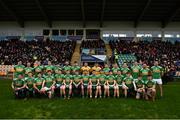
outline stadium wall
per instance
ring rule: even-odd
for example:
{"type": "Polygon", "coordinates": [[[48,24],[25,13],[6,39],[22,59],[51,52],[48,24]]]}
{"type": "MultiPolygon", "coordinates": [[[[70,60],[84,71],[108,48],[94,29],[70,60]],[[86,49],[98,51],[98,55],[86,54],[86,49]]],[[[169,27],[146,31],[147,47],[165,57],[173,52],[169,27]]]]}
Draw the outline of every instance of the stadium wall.
{"type": "Polygon", "coordinates": [[[179,33],[180,29],[180,22],[173,22],[169,24],[168,25],[166,28],[162,29],[161,27],[161,23],[159,22],[141,22],[138,26],[137,28],[133,28],[134,24],[133,22],[112,22],[114,21],[104,22],[102,28],[99,27],[99,22],[86,22],[86,28],[83,28],[82,26],[82,22],[76,21],[54,21],[52,25],[53,26],[52,28],[48,28],[47,24],[43,21],[39,21],[37,22],[25,22],[25,27],[21,29],[17,23],[18,22],[0,22],[0,33],[1,37],[3,35],[15,36],[18,35],[22,36],[23,35],[42,35],[43,33],[43,29],[75,29],[73,30],[80,29],[101,29],[101,32],[106,31],[106,32],[117,31],[124,32],[131,31],[130,37],[133,37],[135,33],[140,32],[146,31],[155,32],[154,34],[158,34],[159,32],[170,33],[168,32],[175,33],[179,33]]]}

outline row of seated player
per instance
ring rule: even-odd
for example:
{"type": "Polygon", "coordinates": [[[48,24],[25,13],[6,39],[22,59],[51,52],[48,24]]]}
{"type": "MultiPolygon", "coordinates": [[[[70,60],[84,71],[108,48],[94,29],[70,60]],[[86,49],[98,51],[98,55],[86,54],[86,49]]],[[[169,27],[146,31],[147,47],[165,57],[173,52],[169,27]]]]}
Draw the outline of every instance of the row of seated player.
{"type": "Polygon", "coordinates": [[[75,41],[67,41],[63,42],[55,41],[26,41],[14,40],[11,40],[7,41],[0,41],[0,63],[6,65],[14,65],[18,63],[18,61],[22,61],[24,63],[28,62],[32,63],[37,60],[39,60],[42,62],[46,62],[47,60],[51,60],[53,64],[58,64],[63,63],[68,60],[70,60],[74,51],[76,43],[75,41]]]}
{"type": "MultiPolygon", "coordinates": [[[[63,77],[59,76],[56,73],[55,77],[49,70],[47,74],[42,76],[42,74],[37,74],[37,77],[32,77],[32,73],[28,73],[28,76],[23,79],[22,80],[20,74],[18,78],[14,78],[13,83],[12,81],[12,86],[16,98],[37,97],[47,96],[50,99],[54,96],[56,95],[61,97],[62,98],[66,99],[68,95],[68,99],[69,99],[74,96],[79,95],[83,98],[86,97],[92,98],[93,97],[98,98],[96,97],[102,98],[102,96],[107,97],[114,96],[114,98],[119,98],[121,94],[125,96],[126,99],[129,96],[136,96],[136,99],[144,99],[148,100],[151,99],[154,101],[156,97],[156,83],[149,74],[148,78],[147,76],[147,81],[143,81],[141,76],[139,76],[137,80],[133,80],[132,76],[131,78],[131,73],[127,73],[126,77],[122,79],[121,79],[117,77],[115,78],[112,74],[112,72],[110,72],[109,76],[103,75],[100,76],[102,77],[96,76],[84,76],[80,77],[79,74],[73,75],[68,75],[68,74],[63,77]]],[[[121,74],[117,75],[121,77],[121,74]]],[[[59,70],[58,73],[60,73],[59,70]]]]}
{"type": "MultiPolygon", "coordinates": [[[[113,90],[113,96],[119,98],[121,89],[121,87],[124,92],[125,97],[129,96],[128,95],[136,93],[136,99],[145,98],[147,99],[151,98],[155,101],[155,91],[156,93],[155,87],[156,83],[153,81],[151,76],[150,75],[145,83],[140,76],[139,78],[138,76],[138,80],[134,81],[130,73],[127,73],[126,77],[125,78],[116,80],[116,78],[112,75],[102,77],[98,78],[96,77],[92,77],[87,79],[87,77],[81,78],[79,78],[79,74],[71,76],[67,75],[66,74],[64,78],[57,78],[52,75],[50,71],[48,71],[47,75],[43,76],[39,73],[36,78],[32,78],[32,73],[28,73],[28,77],[24,78],[23,80],[20,76],[19,78],[15,78],[12,84],[12,87],[14,90],[16,97],[24,98],[27,94],[29,96],[28,97],[36,95],[46,95],[50,98],[52,98],[53,93],[54,95],[54,90],[58,90],[59,94],[64,97],[65,99],[67,94],[68,95],[68,99],[72,96],[76,89],[82,96],[84,99],[85,91],[87,96],[88,97],[92,98],[93,94],[92,92],[95,91],[94,96],[96,98],[99,96],[101,99],[102,95],[105,97],[110,97],[110,90],[113,90]],[[52,81],[49,80],[52,79],[52,81]],[[121,80],[122,82],[119,81],[121,80]],[[103,92],[104,94],[101,93],[103,92]]],[[[110,74],[112,73],[111,71],[110,74]]]]}
{"type": "Polygon", "coordinates": [[[152,65],[154,60],[159,61],[159,64],[169,71],[172,69],[177,72],[175,75],[178,76],[180,75],[179,72],[179,67],[180,65],[178,64],[180,59],[180,52],[179,54],[180,47],[180,43],[173,44],[169,42],[159,41],[160,40],[156,41],[149,42],[145,41],[140,41],[136,42],[130,41],[110,41],[109,43],[113,51],[117,51],[118,54],[131,54],[135,55],[138,61],[140,61],[150,64],[148,65],[152,65]]]}

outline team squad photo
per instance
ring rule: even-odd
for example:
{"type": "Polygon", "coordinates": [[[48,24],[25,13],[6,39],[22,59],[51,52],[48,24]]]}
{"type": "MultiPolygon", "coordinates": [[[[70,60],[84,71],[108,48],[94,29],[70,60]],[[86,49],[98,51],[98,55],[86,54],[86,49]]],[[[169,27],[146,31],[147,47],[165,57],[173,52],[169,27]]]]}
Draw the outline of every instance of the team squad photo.
{"type": "Polygon", "coordinates": [[[69,99],[78,96],[90,98],[104,98],[109,97],[120,98],[120,96],[127,98],[130,96],[136,99],[140,99],[149,100],[155,101],[156,97],[156,86],[160,88],[160,96],[163,97],[162,81],[161,77],[163,74],[164,69],[160,66],[159,66],[157,61],[154,62],[154,66],[149,66],[145,64],[140,64],[136,62],[129,68],[125,62],[120,68],[117,64],[113,64],[111,69],[108,64],[105,64],[104,67],[100,67],[97,62],[93,67],[88,67],[88,63],[84,63],[84,66],[79,66],[75,62],[73,66],[69,65],[69,62],[66,62],[64,66],[52,65],[50,61],[48,61],[48,65],[43,65],[37,60],[32,66],[29,62],[25,67],[19,60],[18,65],[14,66],[14,75],[12,84],[12,88],[14,92],[16,98],[25,98],[46,96],[50,99],[54,97],[54,96],[66,99],[69,99]]]}
{"type": "Polygon", "coordinates": [[[180,119],[180,0],[0,0],[0,119],[180,119]]]}

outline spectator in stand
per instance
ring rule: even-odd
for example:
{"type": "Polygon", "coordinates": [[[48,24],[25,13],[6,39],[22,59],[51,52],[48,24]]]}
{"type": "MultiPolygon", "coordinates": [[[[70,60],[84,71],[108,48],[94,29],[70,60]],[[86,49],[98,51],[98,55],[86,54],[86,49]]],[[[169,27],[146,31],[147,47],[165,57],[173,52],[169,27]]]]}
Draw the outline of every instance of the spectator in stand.
{"type": "Polygon", "coordinates": [[[118,54],[134,54],[137,58],[138,62],[140,60],[144,63],[149,64],[147,65],[152,66],[154,61],[158,61],[160,66],[163,66],[167,72],[169,71],[171,75],[175,75],[175,71],[178,76],[179,74],[179,69],[178,64],[175,64],[174,61],[178,61],[180,57],[180,43],[178,42],[177,41],[174,45],[170,42],[166,42],[157,40],[153,40],[152,42],[144,41],[136,41],[138,42],[131,41],[119,40],[117,41],[110,41],[109,43],[110,45],[112,50],[117,50],[118,54]]]}
{"type": "Polygon", "coordinates": [[[75,41],[68,41],[64,42],[54,41],[45,41],[47,42],[39,41],[26,41],[26,42],[18,40],[10,40],[8,41],[0,41],[0,62],[6,64],[17,64],[18,61],[23,61],[21,62],[25,64],[28,60],[31,64],[35,62],[34,61],[38,60],[43,61],[43,64],[46,64],[47,59],[51,61],[52,61],[53,64],[61,64],[65,62],[66,60],[70,60],[74,51],[76,43],[75,41]]]}

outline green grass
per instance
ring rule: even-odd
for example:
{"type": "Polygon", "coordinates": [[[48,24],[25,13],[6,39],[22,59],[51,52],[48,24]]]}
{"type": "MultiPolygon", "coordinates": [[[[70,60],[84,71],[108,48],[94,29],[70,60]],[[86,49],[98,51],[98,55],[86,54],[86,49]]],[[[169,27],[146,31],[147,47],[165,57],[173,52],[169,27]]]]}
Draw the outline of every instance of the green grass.
{"type": "Polygon", "coordinates": [[[137,100],[130,98],[126,99],[122,98],[118,99],[111,98],[107,99],[87,99],[73,98],[69,100],[65,100],[57,98],[51,100],[45,99],[38,99],[20,100],[14,99],[12,91],[10,87],[11,81],[7,80],[0,80],[0,118],[180,118],[180,84],[176,84],[164,85],[164,99],[158,99],[154,102],[141,100],[137,100]]]}

